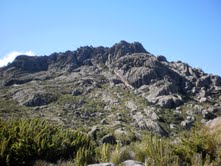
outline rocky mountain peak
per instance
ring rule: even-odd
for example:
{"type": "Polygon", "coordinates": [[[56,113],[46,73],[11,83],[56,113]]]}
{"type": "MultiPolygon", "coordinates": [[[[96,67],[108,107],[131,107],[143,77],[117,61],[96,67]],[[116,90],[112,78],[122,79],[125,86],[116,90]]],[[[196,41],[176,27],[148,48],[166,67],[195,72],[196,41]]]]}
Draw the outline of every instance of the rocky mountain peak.
{"type": "Polygon", "coordinates": [[[84,64],[90,64],[90,60],[92,59],[98,63],[105,63],[108,59],[108,55],[109,57],[110,63],[114,60],[116,60],[123,56],[127,54],[138,53],[147,53],[147,52],[140,43],[136,42],[132,43],[129,43],[125,41],[121,41],[121,42],[114,44],[111,48],[105,47],[98,47],[86,46],[78,48],[76,51],[71,51],[69,50],[65,52],[61,53],[54,53],[48,56],[31,56],[21,55],[15,58],[15,60],[9,65],[5,67],[6,71],[8,69],[12,69],[16,72],[17,70],[20,71],[32,73],[35,72],[45,71],[49,69],[62,69],[68,67],[66,66],[78,67],[84,64]]]}
{"type": "Polygon", "coordinates": [[[140,42],[129,43],[125,41],[121,41],[109,48],[100,46],[101,47],[83,46],[74,51],[68,51],[61,53],[54,53],[48,56],[35,56],[31,57],[24,55],[19,56],[10,64],[0,70],[1,81],[0,82],[1,86],[9,86],[15,84],[22,84],[38,79],[45,80],[43,79],[55,78],[60,73],[59,75],[63,75],[84,69],[95,71],[104,72],[106,67],[111,73],[108,79],[112,77],[116,77],[128,87],[135,90],[139,93],[149,102],[155,105],[158,105],[162,107],[169,108],[177,107],[186,102],[185,99],[192,95],[197,100],[202,102],[205,101],[210,101],[212,94],[219,94],[221,89],[221,78],[218,76],[209,75],[198,69],[193,68],[187,64],[180,61],[174,62],[168,62],[165,56],[155,56],[146,51],[140,42]]]}
{"type": "Polygon", "coordinates": [[[45,56],[38,56],[40,57],[35,56],[19,55],[21,56],[17,56],[14,61],[7,66],[6,67],[7,69],[12,68],[14,68],[20,71],[33,72],[35,72],[44,71],[48,69],[48,61],[47,63],[48,58],[45,56]]]}
{"type": "Polygon", "coordinates": [[[141,44],[137,42],[131,43],[125,41],[121,41],[110,47],[96,47],[88,46],[80,47],[75,51],[70,50],[59,53],[54,53],[48,56],[32,56],[20,55],[11,63],[7,66],[0,69],[0,110],[6,114],[12,116],[23,113],[17,109],[28,109],[33,111],[29,115],[44,117],[49,119],[53,119],[67,126],[74,125],[89,126],[93,125],[104,126],[116,129],[116,133],[120,134],[125,133],[127,127],[130,126],[138,132],[146,131],[150,131],[161,135],[168,136],[181,129],[190,129],[197,119],[203,124],[221,114],[221,77],[204,73],[202,70],[194,68],[187,64],[180,61],[174,62],[169,62],[164,55],[156,56],[146,51],[141,44]],[[16,107],[15,112],[10,113],[13,103],[16,107]],[[11,103],[9,107],[3,103],[11,103]],[[120,126],[124,126],[124,128],[117,128],[120,126]]]}
{"type": "Polygon", "coordinates": [[[138,53],[149,53],[143,48],[142,44],[138,42],[130,43],[127,42],[122,40],[118,43],[114,44],[109,50],[109,62],[113,62],[113,61],[118,59],[123,56],[127,54],[138,53]]]}
{"type": "Polygon", "coordinates": [[[117,51],[122,50],[120,49],[125,50],[125,53],[147,53],[147,51],[143,48],[142,44],[138,42],[130,43],[127,42],[123,40],[118,43],[114,44],[111,48],[111,50],[113,49],[117,51]]]}

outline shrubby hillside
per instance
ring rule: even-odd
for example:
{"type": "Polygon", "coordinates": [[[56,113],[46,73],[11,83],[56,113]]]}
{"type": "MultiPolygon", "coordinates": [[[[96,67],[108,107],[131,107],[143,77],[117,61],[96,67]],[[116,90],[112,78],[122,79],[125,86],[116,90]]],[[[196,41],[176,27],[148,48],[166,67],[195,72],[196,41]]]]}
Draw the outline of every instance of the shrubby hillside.
{"type": "Polygon", "coordinates": [[[205,126],[211,124],[217,126],[221,112],[221,77],[205,73],[200,69],[194,68],[181,61],[170,62],[162,55],[156,56],[150,53],[138,42],[130,43],[122,41],[110,47],[97,47],[87,46],[81,47],[74,51],[69,51],[43,56],[30,57],[25,55],[18,56],[12,63],[0,69],[0,110],[1,126],[0,131],[1,165],[29,165],[50,163],[83,165],[95,163],[111,162],[118,165],[127,164],[126,160],[139,161],[141,165],[145,163],[149,165],[194,165],[210,164],[219,165],[220,160],[218,127],[210,132],[205,126]]]}

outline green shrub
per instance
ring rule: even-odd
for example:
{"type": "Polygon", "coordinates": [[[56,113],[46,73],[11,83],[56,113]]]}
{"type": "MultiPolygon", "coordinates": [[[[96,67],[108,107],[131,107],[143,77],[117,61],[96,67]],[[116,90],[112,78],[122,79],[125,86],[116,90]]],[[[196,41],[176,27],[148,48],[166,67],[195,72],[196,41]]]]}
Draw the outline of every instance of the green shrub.
{"type": "Polygon", "coordinates": [[[154,165],[159,165],[164,166],[171,165],[177,162],[177,158],[172,152],[172,148],[170,143],[169,140],[168,140],[164,138],[159,138],[158,136],[154,135],[150,135],[146,137],[139,143],[135,143],[131,148],[133,148],[130,150],[134,152],[135,159],[142,162],[147,164],[148,165],[152,165],[154,162],[154,165]]]}
{"type": "Polygon", "coordinates": [[[94,146],[93,142],[92,142],[88,136],[80,132],[69,130],[71,129],[65,129],[60,126],[55,125],[48,121],[39,119],[33,119],[29,120],[5,121],[0,121],[0,165],[31,165],[32,162],[36,160],[43,160],[51,162],[55,162],[59,160],[66,160],[72,158],[76,156],[77,152],[80,148],[88,149],[94,146]]]}
{"type": "Polygon", "coordinates": [[[96,149],[97,160],[102,163],[105,162],[109,162],[110,160],[112,148],[110,144],[102,144],[101,146],[96,149]]]}
{"type": "Polygon", "coordinates": [[[95,154],[93,149],[89,148],[81,147],[83,148],[80,148],[77,152],[75,159],[75,166],[86,166],[88,164],[93,163],[95,154]]]}
{"type": "Polygon", "coordinates": [[[216,155],[216,141],[215,141],[213,136],[210,134],[204,129],[203,129],[199,131],[196,131],[194,130],[190,133],[185,133],[181,138],[181,143],[174,147],[174,150],[175,154],[179,156],[181,160],[187,163],[189,163],[191,164],[192,159],[193,161],[193,156],[199,154],[198,157],[198,159],[200,154],[201,158],[200,160],[204,163],[209,157],[210,161],[211,161],[215,159],[216,155]]]}
{"type": "Polygon", "coordinates": [[[130,149],[127,147],[121,147],[119,146],[121,145],[117,144],[112,152],[110,157],[110,161],[115,164],[118,165],[124,161],[130,159],[131,159],[130,153],[130,149]]]}

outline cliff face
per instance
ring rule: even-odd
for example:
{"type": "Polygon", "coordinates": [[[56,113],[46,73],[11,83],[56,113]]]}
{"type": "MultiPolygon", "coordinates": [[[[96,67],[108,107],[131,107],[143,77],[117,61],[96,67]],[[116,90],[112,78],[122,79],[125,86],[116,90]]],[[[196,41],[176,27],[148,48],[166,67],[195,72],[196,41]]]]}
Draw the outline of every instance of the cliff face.
{"type": "MultiPolygon", "coordinates": [[[[86,119],[85,123],[94,117],[99,118],[98,114],[103,113],[108,116],[112,115],[114,111],[125,110],[124,114],[128,118],[125,123],[129,123],[129,119],[133,121],[132,126],[166,135],[173,130],[170,126],[172,124],[188,129],[195,121],[196,117],[200,116],[202,123],[214,118],[220,114],[221,78],[218,76],[205,74],[202,70],[193,68],[187,64],[180,61],[176,62],[168,62],[164,56],[155,56],[145,50],[139,42],[129,43],[122,41],[110,47],[81,47],[74,51],[67,51],[63,53],[54,53],[48,56],[39,56],[31,57],[24,55],[20,55],[9,65],[0,69],[0,83],[1,93],[5,93],[1,99],[7,101],[11,100],[20,106],[29,107],[29,109],[39,109],[45,117],[45,110],[56,110],[52,114],[55,120],[70,124],[70,120],[67,122],[66,115],[62,119],[57,118],[58,113],[60,116],[64,113],[58,110],[73,110],[71,115],[75,118],[86,119]],[[166,120],[165,113],[163,110],[171,111],[171,116],[174,121],[166,120]],[[168,131],[161,126],[167,125],[168,131]],[[95,109],[91,112],[86,109],[93,108],[95,109]],[[151,117],[152,113],[156,114],[155,118],[151,117]],[[152,110],[149,113],[144,110],[152,110]],[[90,101],[96,102],[91,105],[90,101]],[[71,99],[66,98],[68,95],[71,99]]],[[[36,116],[41,114],[35,112],[36,116]]]]}

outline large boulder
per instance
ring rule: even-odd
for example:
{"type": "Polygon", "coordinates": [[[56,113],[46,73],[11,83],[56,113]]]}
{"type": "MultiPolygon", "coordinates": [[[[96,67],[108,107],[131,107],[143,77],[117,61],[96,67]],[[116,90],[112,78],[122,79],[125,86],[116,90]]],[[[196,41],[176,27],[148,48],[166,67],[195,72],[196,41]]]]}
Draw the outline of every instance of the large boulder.
{"type": "Polygon", "coordinates": [[[155,99],[155,104],[156,104],[164,108],[174,108],[180,106],[183,102],[183,100],[181,96],[172,95],[169,95],[165,96],[160,96],[155,99]]]}
{"type": "Polygon", "coordinates": [[[108,135],[110,134],[103,136],[100,141],[102,144],[112,144],[113,145],[117,143],[115,137],[112,135],[108,135]]]}
{"type": "Polygon", "coordinates": [[[149,131],[163,136],[167,136],[168,134],[163,128],[162,126],[161,126],[155,121],[151,119],[141,112],[137,112],[133,115],[132,116],[135,121],[137,125],[140,129],[149,131]]]}
{"type": "Polygon", "coordinates": [[[129,109],[130,109],[131,112],[138,110],[138,106],[132,101],[127,101],[125,104],[125,106],[129,109]]]}
{"type": "Polygon", "coordinates": [[[47,93],[36,93],[38,94],[34,94],[30,96],[28,100],[25,101],[23,105],[31,107],[38,106],[46,105],[56,100],[57,99],[53,94],[47,93]]]}
{"type": "Polygon", "coordinates": [[[221,126],[221,117],[218,117],[214,119],[207,122],[206,121],[206,126],[210,129],[216,129],[216,128],[221,126]]]}
{"type": "Polygon", "coordinates": [[[170,82],[167,80],[162,80],[150,85],[145,91],[147,95],[145,97],[149,102],[160,106],[164,108],[172,108],[180,106],[183,102],[182,96],[178,95],[179,91],[178,88],[175,83],[171,82],[170,82]]]}
{"type": "Polygon", "coordinates": [[[161,119],[159,117],[154,110],[149,107],[149,108],[144,109],[144,114],[145,112],[146,116],[152,120],[156,120],[161,119]]]}
{"type": "Polygon", "coordinates": [[[52,102],[57,100],[57,99],[56,95],[52,93],[48,93],[43,91],[39,91],[33,92],[33,90],[29,89],[25,89],[27,90],[21,90],[14,94],[13,99],[17,101],[20,105],[22,105],[30,107],[41,106],[46,105],[52,102]]]}

